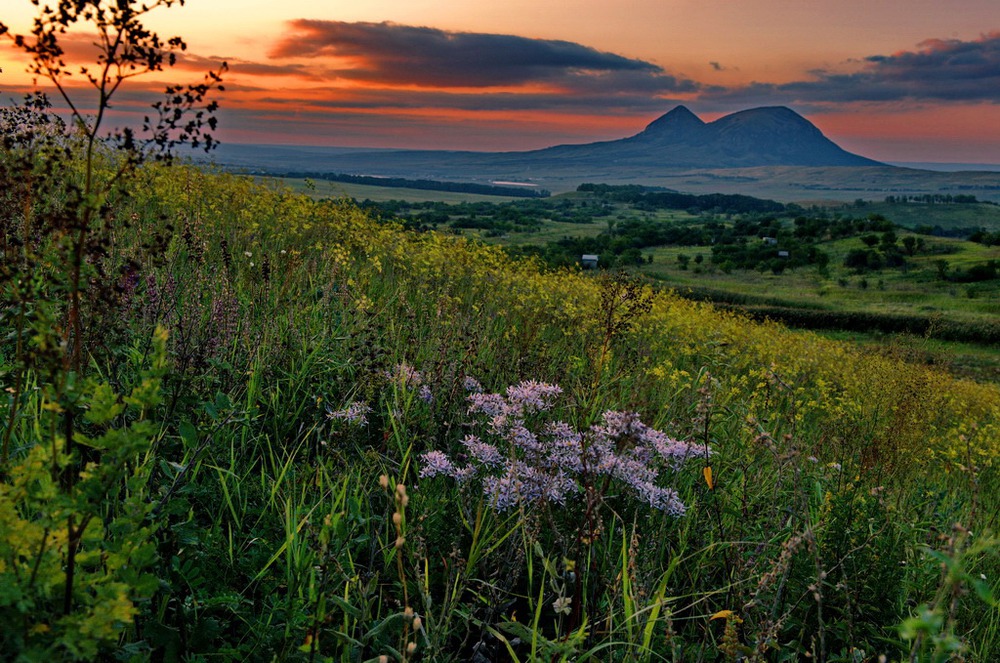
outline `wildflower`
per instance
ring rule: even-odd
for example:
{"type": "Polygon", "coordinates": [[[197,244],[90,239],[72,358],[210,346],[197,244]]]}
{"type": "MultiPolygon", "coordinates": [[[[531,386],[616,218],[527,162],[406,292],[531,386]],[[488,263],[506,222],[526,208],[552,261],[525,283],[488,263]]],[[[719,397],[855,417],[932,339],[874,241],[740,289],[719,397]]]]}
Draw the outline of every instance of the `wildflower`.
{"type": "Polygon", "coordinates": [[[488,476],[483,480],[483,491],[489,502],[497,511],[504,511],[514,507],[521,501],[523,482],[509,470],[503,477],[488,476]]]}
{"type": "Polygon", "coordinates": [[[423,465],[419,473],[419,478],[430,478],[442,474],[448,476],[453,475],[455,469],[450,459],[441,451],[433,450],[420,455],[423,465]]]}
{"type": "Polygon", "coordinates": [[[422,385],[419,390],[418,395],[420,399],[426,403],[431,403],[433,400],[433,395],[428,385],[422,385]]]}
{"type": "Polygon", "coordinates": [[[534,381],[524,381],[515,386],[508,386],[507,391],[507,400],[510,405],[516,408],[518,412],[528,413],[547,410],[552,406],[551,399],[562,393],[562,389],[556,385],[534,381]]]}
{"type": "Polygon", "coordinates": [[[498,467],[503,464],[504,459],[503,456],[495,446],[483,442],[474,435],[469,435],[461,441],[468,451],[471,457],[479,463],[488,467],[498,467]]]}
{"type": "Polygon", "coordinates": [[[459,468],[455,468],[451,475],[454,479],[460,483],[463,483],[476,475],[476,468],[470,465],[459,468]]]}
{"type": "Polygon", "coordinates": [[[562,615],[569,615],[572,610],[571,606],[572,598],[570,597],[561,596],[555,600],[552,605],[555,612],[562,615]]]}
{"type": "Polygon", "coordinates": [[[607,477],[621,483],[634,498],[670,515],[682,516],[686,508],[675,490],[659,485],[661,471],[675,471],[688,459],[697,455],[706,457],[712,453],[707,447],[673,439],[663,432],[645,425],[636,412],[604,411],[600,422],[581,432],[564,422],[545,422],[539,426],[528,416],[549,410],[562,390],[556,385],[534,381],[525,381],[508,388],[504,394],[478,392],[468,395],[468,413],[481,416],[486,433],[507,446],[506,452],[495,442],[487,442],[476,435],[467,435],[462,441],[471,463],[460,468],[442,451],[430,451],[421,455],[419,477],[424,478],[443,474],[463,482],[477,478],[490,505],[498,511],[541,502],[561,505],[580,490],[581,473],[607,477]]]}
{"type": "Polygon", "coordinates": [[[335,420],[342,420],[352,425],[367,425],[367,415],[373,411],[365,402],[353,402],[346,407],[336,411],[328,411],[327,418],[335,420]]]}
{"type": "Polygon", "coordinates": [[[481,413],[492,416],[496,416],[502,414],[506,405],[505,399],[499,394],[472,393],[468,398],[470,404],[468,410],[470,414],[475,413],[481,413]]]}
{"type": "Polygon", "coordinates": [[[470,376],[466,376],[463,381],[463,387],[465,391],[475,393],[482,393],[483,389],[482,385],[474,378],[470,376]]]}

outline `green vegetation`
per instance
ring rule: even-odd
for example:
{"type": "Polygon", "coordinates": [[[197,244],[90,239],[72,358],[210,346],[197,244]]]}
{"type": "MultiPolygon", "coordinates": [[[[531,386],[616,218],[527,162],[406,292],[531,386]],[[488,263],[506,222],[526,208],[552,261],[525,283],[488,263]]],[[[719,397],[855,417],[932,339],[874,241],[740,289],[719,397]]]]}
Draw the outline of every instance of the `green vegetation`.
{"type": "Polygon", "coordinates": [[[281,188],[285,188],[317,198],[349,198],[357,201],[382,202],[401,200],[414,203],[429,202],[440,202],[454,204],[465,202],[487,202],[498,203],[516,199],[511,197],[431,190],[425,189],[391,188],[341,182],[317,181],[306,179],[263,177],[256,177],[258,181],[265,184],[274,184],[281,188]]]}
{"type": "Polygon", "coordinates": [[[996,655],[1000,635],[991,625],[993,581],[1000,568],[990,536],[995,512],[999,391],[769,325],[760,325],[647,289],[628,279],[549,272],[459,239],[375,222],[353,207],[255,187],[244,179],[149,167],[134,189],[107,207],[118,219],[139,215],[146,224],[118,234],[106,260],[131,259],[137,267],[110,309],[88,288],[83,319],[102,341],[89,341],[73,399],[20,360],[14,338],[4,342],[5,386],[24,384],[3,413],[10,447],[3,494],[4,574],[5,650],[88,659],[93,651],[139,657],[336,660],[468,660],[478,652],[493,660],[645,659],[822,654],[827,659],[884,653],[892,660],[957,646],[979,660],[996,655]],[[474,484],[426,472],[429,451],[460,458],[470,433],[498,448],[503,442],[469,408],[469,377],[491,392],[534,379],[563,387],[550,410],[524,418],[539,440],[556,420],[579,432],[606,424],[608,412],[635,412],[641,421],[713,454],[660,473],[659,487],[676,490],[687,511],[679,519],[632,497],[625,484],[577,475],[566,503],[538,501],[502,511],[474,484]],[[80,524],[90,513],[69,613],[62,607],[67,520],[80,524]],[[69,415],[80,421],[76,449],[66,454],[61,433],[69,415]],[[80,468],[72,501],[51,468],[80,468]],[[144,237],[160,232],[167,243],[147,246],[144,237]],[[112,591],[117,603],[90,603],[112,591]],[[72,631],[71,623],[105,626],[72,631]]]}
{"type": "Polygon", "coordinates": [[[465,182],[440,181],[421,179],[411,179],[395,177],[378,177],[320,172],[284,172],[276,175],[283,178],[317,180],[387,188],[401,188],[419,190],[444,191],[458,193],[521,198],[543,198],[551,195],[548,191],[528,186],[519,187],[465,182]]]}
{"type": "MultiPolygon", "coordinates": [[[[367,209],[417,230],[437,229],[472,235],[506,246],[513,255],[537,256],[553,267],[577,265],[584,254],[599,254],[601,268],[632,268],[661,280],[686,296],[737,307],[756,316],[768,316],[807,328],[916,334],[943,340],[970,341],[995,346],[1000,338],[995,301],[1000,289],[995,235],[980,228],[966,228],[967,242],[944,236],[939,227],[908,230],[879,214],[858,214],[781,204],[742,196],[695,196],[634,186],[582,185],[578,193],[534,201],[501,203],[363,202],[367,209]]],[[[939,208],[968,204],[967,197],[931,199],[923,204],[939,208]]],[[[896,201],[896,207],[917,205],[896,201]]]]}
{"type": "Polygon", "coordinates": [[[924,229],[931,234],[965,237],[979,229],[994,232],[1000,231],[1000,206],[992,202],[976,201],[974,196],[900,196],[887,196],[884,201],[859,201],[841,208],[843,213],[864,214],[877,214],[890,218],[899,225],[912,230],[924,229]]]}
{"type": "MultiPolygon", "coordinates": [[[[63,124],[42,97],[2,113],[1,183],[0,351],[0,652],[12,660],[588,661],[795,660],[990,661],[998,656],[1000,388],[682,299],[627,275],[553,268],[453,234],[412,230],[341,200],[318,200],[248,179],[149,160],[172,142],[202,140],[213,106],[200,103],[218,81],[217,73],[146,145],[126,133],[117,147],[96,138],[101,117],[63,124]]],[[[105,39],[107,62],[144,54],[149,71],[163,63],[161,45],[129,2],[96,2],[41,16],[34,35],[53,45],[77,18],[122,37],[105,39]]],[[[30,51],[43,65],[59,51],[30,51]]],[[[695,256],[682,272],[706,267],[695,256]]]]}

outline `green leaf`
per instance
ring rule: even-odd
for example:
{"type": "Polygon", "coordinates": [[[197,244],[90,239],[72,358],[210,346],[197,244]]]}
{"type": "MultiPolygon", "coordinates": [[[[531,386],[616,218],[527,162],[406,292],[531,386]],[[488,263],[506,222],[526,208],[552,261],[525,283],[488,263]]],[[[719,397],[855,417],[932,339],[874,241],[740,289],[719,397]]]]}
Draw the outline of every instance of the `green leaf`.
{"type": "Polygon", "coordinates": [[[118,396],[108,383],[103,382],[93,386],[89,402],[89,408],[85,415],[85,420],[90,423],[98,425],[104,424],[121,414],[125,406],[119,400],[118,396]]]}
{"type": "Polygon", "coordinates": [[[192,423],[185,421],[179,425],[179,434],[185,447],[189,449],[196,447],[198,443],[198,432],[196,427],[192,423]]]}

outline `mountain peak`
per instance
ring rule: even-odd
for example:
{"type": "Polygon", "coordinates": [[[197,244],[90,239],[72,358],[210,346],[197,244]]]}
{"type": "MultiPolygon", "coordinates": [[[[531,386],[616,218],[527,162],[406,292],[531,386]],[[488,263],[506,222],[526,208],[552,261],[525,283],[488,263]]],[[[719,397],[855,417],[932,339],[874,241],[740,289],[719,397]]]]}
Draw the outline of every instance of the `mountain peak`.
{"type": "Polygon", "coordinates": [[[705,126],[705,123],[686,107],[682,105],[679,105],[649,124],[642,133],[646,134],[667,132],[672,133],[695,130],[705,126]]]}
{"type": "Polygon", "coordinates": [[[791,108],[784,106],[771,106],[754,108],[741,111],[722,117],[711,124],[720,126],[733,125],[770,125],[776,127],[808,127],[819,132],[811,122],[791,108]]]}

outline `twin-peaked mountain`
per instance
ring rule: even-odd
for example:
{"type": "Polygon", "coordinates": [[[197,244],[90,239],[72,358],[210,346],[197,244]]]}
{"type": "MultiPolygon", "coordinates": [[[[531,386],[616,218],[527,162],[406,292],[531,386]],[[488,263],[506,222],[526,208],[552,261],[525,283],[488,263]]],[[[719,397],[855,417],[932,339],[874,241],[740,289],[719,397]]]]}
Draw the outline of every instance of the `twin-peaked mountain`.
{"type": "Polygon", "coordinates": [[[736,193],[787,201],[846,200],[881,198],[887,194],[965,193],[1000,203],[1000,174],[993,172],[942,173],[889,166],[843,150],[806,119],[787,107],[768,107],[745,110],[706,123],[681,105],[650,123],[642,132],[622,139],[515,152],[486,152],[339,148],[308,146],[223,145],[215,155],[216,163],[252,172],[317,177],[332,173],[472,183],[527,183],[557,192],[573,190],[582,182],[622,183],[652,185],[694,193],[736,193]]]}
{"type": "Polygon", "coordinates": [[[467,181],[515,178],[524,178],[534,181],[631,181],[677,170],[740,169],[768,166],[812,167],[881,166],[878,162],[847,152],[828,139],[810,122],[787,107],[767,107],[741,111],[707,123],[681,105],[650,123],[642,132],[627,138],[583,144],[561,145],[532,151],[488,152],[333,148],[224,145],[217,155],[219,163],[271,172],[305,171],[467,181]]]}
{"type": "Polygon", "coordinates": [[[602,159],[608,159],[620,165],[689,168],[741,168],[765,166],[877,166],[878,162],[847,152],[828,139],[810,122],[787,107],[764,107],[737,112],[709,123],[704,122],[684,106],[678,106],[651,123],[640,133],[624,139],[581,145],[566,145],[523,153],[523,158],[602,159]]]}

